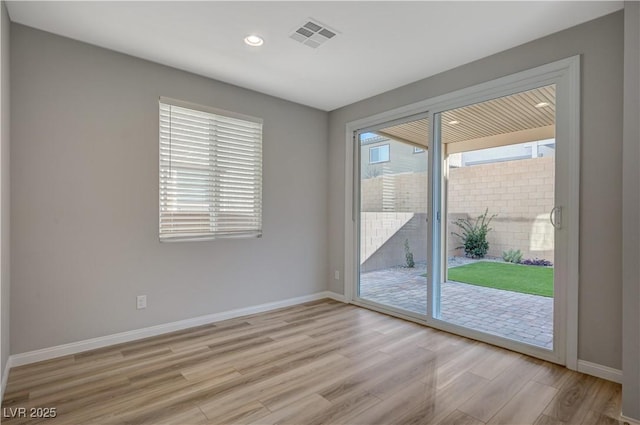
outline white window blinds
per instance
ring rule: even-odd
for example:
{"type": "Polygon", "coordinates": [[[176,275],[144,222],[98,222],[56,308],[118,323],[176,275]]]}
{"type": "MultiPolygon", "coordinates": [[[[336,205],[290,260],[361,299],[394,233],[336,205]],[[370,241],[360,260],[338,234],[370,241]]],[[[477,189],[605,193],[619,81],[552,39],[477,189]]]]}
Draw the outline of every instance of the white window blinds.
{"type": "Polygon", "coordinates": [[[159,106],[160,114],[160,201],[159,233],[161,241],[178,240],[204,240],[227,237],[256,237],[262,234],[262,120],[255,118],[186,103],[166,98],[160,98],[159,106]]]}

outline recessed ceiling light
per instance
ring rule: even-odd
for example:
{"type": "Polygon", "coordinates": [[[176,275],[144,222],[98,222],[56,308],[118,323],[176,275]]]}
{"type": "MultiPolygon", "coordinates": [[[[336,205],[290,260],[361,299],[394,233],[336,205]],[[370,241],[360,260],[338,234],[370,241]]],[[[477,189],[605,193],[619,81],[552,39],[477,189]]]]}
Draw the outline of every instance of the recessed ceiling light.
{"type": "Polygon", "coordinates": [[[451,120],[453,121],[449,121],[448,124],[451,125],[455,125],[459,124],[459,121],[455,120],[451,120]]]}
{"type": "Polygon", "coordinates": [[[549,103],[547,102],[540,102],[535,105],[536,108],[540,108],[544,107],[549,106],[549,103]]]}
{"type": "Polygon", "coordinates": [[[253,47],[257,47],[260,46],[264,44],[264,42],[263,38],[257,35],[253,34],[251,34],[244,38],[244,42],[248,45],[253,47]]]}

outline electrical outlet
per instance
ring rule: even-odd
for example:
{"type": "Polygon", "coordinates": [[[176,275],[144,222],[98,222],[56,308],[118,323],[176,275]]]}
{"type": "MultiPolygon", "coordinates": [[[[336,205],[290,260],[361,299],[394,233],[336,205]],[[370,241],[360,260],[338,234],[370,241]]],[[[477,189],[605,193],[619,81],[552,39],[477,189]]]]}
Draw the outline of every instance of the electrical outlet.
{"type": "Polygon", "coordinates": [[[335,280],[339,280],[340,278],[340,272],[339,270],[335,270],[334,273],[334,278],[335,280]]]}
{"type": "Polygon", "coordinates": [[[136,297],[137,303],[137,309],[145,309],[147,306],[147,296],[145,295],[140,295],[136,297]]]}

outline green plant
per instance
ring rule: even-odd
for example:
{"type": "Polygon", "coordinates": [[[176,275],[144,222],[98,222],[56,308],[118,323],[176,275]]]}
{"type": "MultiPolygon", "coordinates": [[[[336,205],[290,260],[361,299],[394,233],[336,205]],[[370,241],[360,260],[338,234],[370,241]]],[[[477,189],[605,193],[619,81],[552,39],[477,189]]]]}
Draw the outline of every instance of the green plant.
{"type": "Polygon", "coordinates": [[[534,266],[543,266],[547,267],[554,266],[552,262],[548,260],[536,258],[532,259],[527,259],[522,261],[522,264],[534,266]]]}
{"type": "Polygon", "coordinates": [[[496,214],[494,214],[488,217],[488,207],[483,214],[479,216],[473,221],[470,218],[458,219],[453,223],[461,229],[461,233],[451,232],[462,240],[463,244],[457,248],[464,248],[466,257],[475,258],[484,258],[489,248],[489,244],[486,238],[489,231],[493,230],[488,226],[496,214]]]}
{"type": "Polygon", "coordinates": [[[413,254],[410,249],[409,243],[408,239],[406,239],[404,245],[406,264],[407,268],[414,268],[415,264],[413,254]]]}
{"type": "Polygon", "coordinates": [[[505,251],[503,252],[502,257],[505,262],[508,262],[517,264],[521,262],[523,257],[522,253],[519,249],[517,250],[509,249],[511,250],[505,251]]]}

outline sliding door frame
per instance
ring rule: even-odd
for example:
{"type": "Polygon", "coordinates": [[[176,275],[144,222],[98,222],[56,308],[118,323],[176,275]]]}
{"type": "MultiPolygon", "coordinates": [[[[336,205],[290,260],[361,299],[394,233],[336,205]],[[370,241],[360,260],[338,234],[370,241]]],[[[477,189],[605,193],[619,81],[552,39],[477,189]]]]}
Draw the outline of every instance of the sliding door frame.
{"type": "Polygon", "coordinates": [[[431,279],[428,284],[427,316],[409,315],[399,311],[374,305],[365,306],[446,331],[482,341],[563,365],[576,371],[578,360],[578,303],[579,257],[580,115],[580,56],[578,55],[422,101],[347,123],[345,138],[345,255],[344,292],[346,301],[358,305],[363,305],[357,298],[359,247],[357,215],[356,183],[357,159],[357,132],[398,120],[405,120],[411,116],[426,113],[429,119],[429,141],[428,168],[430,175],[428,192],[428,245],[427,262],[431,276],[441,276],[441,255],[434,255],[435,241],[443,237],[438,209],[443,195],[441,181],[442,172],[441,147],[435,144],[435,132],[440,130],[435,121],[436,113],[552,84],[556,84],[556,139],[562,139],[563,148],[556,144],[557,149],[567,149],[561,157],[567,161],[555,170],[562,174],[556,177],[557,181],[566,182],[566,187],[556,187],[562,195],[562,230],[567,237],[557,238],[556,249],[566,252],[565,262],[556,275],[557,280],[564,283],[554,295],[554,305],[561,308],[554,310],[554,350],[551,351],[455,325],[434,318],[435,300],[434,291],[438,289],[431,279]]]}

